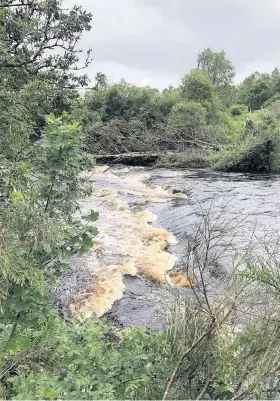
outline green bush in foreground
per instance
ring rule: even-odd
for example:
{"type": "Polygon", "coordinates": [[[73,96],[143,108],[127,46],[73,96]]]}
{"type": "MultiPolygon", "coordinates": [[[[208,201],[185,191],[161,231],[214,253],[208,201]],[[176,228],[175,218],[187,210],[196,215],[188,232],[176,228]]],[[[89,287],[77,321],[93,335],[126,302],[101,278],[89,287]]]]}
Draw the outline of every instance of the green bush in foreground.
{"type": "Polygon", "coordinates": [[[203,399],[246,399],[251,396],[257,399],[273,399],[277,390],[279,364],[278,357],[280,350],[279,323],[275,315],[279,302],[278,289],[273,289],[278,277],[273,276],[272,272],[258,267],[252,267],[243,272],[244,278],[238,284],[239,294],[227,293],[225,298],[208,306],[199,293],[197,301],[192,297],[174,297],[174,305],[167,331],[148,333],[143,329],[134,327],[121,331],[101,321],[86,320],[82,322],[65,323],[59,320],[55,313],[50,313],[48,317],[41,320],[38,329],[26,329],[25,333],[30,339],[30,343],[18,350],[11,350],[5,358],[5,368],[1,371],[0,396],[5,399],[47,399],[52,400],[101,399],[128,399],[132,400],[147,399],[162,399],[165,393],[167,399],[199,399],[203,394],[203,399]],[[248,289],[254,281],[259,294],[249,298],[256,306],[260,299],[266,300],[267,304],[255,317],[253,311],[246,313],[246,325],[241,332],[236,330],[232,305],[246,311],[244,301],[249,294],[248,289]],[[167,393],[166,389],[174,373],[174,377],[167,393]]]}
{"type": "Polygon", "coordinates": [[[89,320],[82,323],[76,322],[67,324],[60,321],[56,316],[52,314],[37,331],[32,331],[32,341],[29,348],[7,358],[6,367],[15,362],[16,368],[16,375],[15,370],[5,377],[1,397],[23,399],[129,399],[143,399],[154,393],[155,389],[150,389],[154,378],[166,368],[167,346],[164,333],[156,333],[150,336],[143,329],[133,328],[119,332],[102,323],[89,320]]]}

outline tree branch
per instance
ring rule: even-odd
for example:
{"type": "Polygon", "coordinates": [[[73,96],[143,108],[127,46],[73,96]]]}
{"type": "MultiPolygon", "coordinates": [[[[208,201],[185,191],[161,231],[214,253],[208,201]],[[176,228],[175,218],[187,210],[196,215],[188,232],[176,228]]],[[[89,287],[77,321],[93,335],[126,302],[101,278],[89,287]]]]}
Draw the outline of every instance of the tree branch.
{"type": "Polygon", "coordinates": [[[209,327],[199,338],[192,346],[183,352],[175,368],[167,385],[163,396],[162,401],[166,401],[168,395],[175,379],[179,369],[185,358],[203,341],[216,327],[216,321],[213,315],[212,320],[212,322],[209,327]]]}
{"type": "Polygon", "coordinates": [[[206,382],[203,388],[197,397],[196,401],[197,400],[203,400],[203,399],[210,384],[212,380],[211,376],[210,375],[206,382]]]}

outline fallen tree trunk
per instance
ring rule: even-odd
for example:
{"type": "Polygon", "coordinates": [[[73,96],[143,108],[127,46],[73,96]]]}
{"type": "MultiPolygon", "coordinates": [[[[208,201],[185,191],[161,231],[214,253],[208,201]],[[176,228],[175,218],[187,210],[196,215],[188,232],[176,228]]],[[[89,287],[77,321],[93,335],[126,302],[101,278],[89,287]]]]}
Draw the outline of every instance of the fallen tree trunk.
{"type": "Polygon", "coordinates": [[[113,155],[111,154],[97,155],[96,158],[97,163],[104,164],[102,163],[117,164],[121,164],[133,166],[150,166],[154,164],[158,159],[160,157],[161,153],[137,153],[132,152],[132,153],[115,154],[113,155]]]}

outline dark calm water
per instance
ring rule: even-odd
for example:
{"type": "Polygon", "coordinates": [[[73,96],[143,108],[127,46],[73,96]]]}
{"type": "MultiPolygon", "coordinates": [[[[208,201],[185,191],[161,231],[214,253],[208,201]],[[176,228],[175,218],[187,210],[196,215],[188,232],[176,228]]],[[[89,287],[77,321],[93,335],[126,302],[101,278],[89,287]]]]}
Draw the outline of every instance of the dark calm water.
{"type": "Polygon", "coordinates": [[[172,250],[181,257],[181,263],[184,263],[183,259],[186,252],[186,240],[193,237],[202,218],[202,214],[209,214],[211,222],[225,232],[218,244],[226,250],[222,264],[229,263],[229,256],[236,252],[242,254],[249,242],[257,243],[259,248],[259,242],[265,239],[265,243],[272,243],[277,237],[280,232],[280,175],[257,175],[226,173],[217,173],[204,170],[165,170],[151,170],[151,180],[154,184],[175,189],[187,194],[187,200],[177,200],[171,204],[161,205],[151,205],[150,209],[159,216],[156,224],[174,233],[179,243],[172,250]]]}

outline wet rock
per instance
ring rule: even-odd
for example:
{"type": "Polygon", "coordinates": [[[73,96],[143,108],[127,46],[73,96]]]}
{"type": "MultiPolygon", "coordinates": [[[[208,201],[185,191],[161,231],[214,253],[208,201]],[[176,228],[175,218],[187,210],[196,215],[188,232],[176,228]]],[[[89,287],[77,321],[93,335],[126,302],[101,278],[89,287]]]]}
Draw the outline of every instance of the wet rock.
{"type": "Polygon", "coordinates": [[[161,288],[138,277],[125,277],[124,281],[125,285],[125,292],[123,298],[115,302],[110,311],[106,315],[109,319],[114,321],[122,327],[128,327],[134,325],[140,327],[144,327],[148,329],[155,329],[160,330],[164,328],[165,324],[165,316],[164,312],[165,306],[164,297],[166,300],[166,294],[167,292],[163,287],[161,288]]]}

